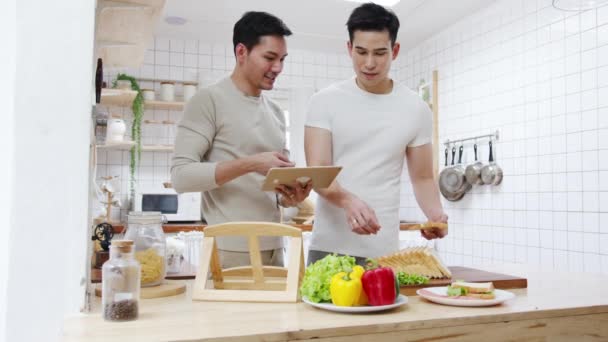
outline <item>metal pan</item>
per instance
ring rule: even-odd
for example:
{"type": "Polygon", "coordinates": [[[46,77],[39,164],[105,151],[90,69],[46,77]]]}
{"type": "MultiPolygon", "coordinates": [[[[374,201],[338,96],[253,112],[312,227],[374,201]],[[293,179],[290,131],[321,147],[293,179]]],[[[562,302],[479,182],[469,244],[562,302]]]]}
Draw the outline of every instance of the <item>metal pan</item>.
{"type": "Polygon", "coordinates": [[[477,145],[475,142],[474,146],[474,150],[475,162],[467,166],[465,170],[465,176],[468,183],[472,185],[480,185],[484,184],[481,178],[481,170],[484,164],[478,161],[477,150],[477,145]]]}
{"type": "Polygon", "coordinates": [[[494,160],[493,155],[492,141],[490,139],[489,146],[489,164],[484,166],[481,171],[481,177],[484,184],[494,185],[498,185],[502,182],[503,176],[503,171],[494,160]]]}
{"type": "MultiPolygon", "coordinates": [[[[462,158],[463,146],[460,146],[459,157],[459,164],[454,166],[456,149],[455,145],[452,149],[452,166],[444,168],[440,174],[439,183],[440,192],[449,201],[459,201],[471,187],[471,185],[465,180],[464,169],[461,164],[462,158]]],[[[447,148],[446,150],[446,165],[447,163],[447,148]]]]}

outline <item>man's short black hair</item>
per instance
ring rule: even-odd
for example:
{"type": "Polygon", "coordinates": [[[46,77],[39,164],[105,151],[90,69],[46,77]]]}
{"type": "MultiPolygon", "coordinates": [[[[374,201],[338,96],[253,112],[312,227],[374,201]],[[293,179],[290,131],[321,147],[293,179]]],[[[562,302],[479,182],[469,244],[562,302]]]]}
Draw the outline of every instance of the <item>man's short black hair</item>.
{"type": "Polygon", "coordinates": [[[355,31],[380,31],[388,30],[391,41],[391,45],[395,44],[400,24],[396,15],[391,11],[382,6],[370,2],[361,5],[353,10],[346,24],[348,29],[350,41],[352,43],[355,31]]]}
{"type": "Polygon", "coordinates": [[[236,46],[240,43],[250,50],[259,43],[261,36],[288,36],[292,34],[290,30],[282,20],[271,14],[264,12],[247,11],[235,24],[233,31],[233,48],[236,54],[236,46]]]}

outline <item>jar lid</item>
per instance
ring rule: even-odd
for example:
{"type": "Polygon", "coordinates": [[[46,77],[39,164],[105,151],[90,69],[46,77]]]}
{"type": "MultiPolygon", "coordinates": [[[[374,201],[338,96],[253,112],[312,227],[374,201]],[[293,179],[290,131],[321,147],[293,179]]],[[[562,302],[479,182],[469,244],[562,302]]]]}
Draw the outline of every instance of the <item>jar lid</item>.
{"type": "Polygon", "coordinates": [[[151,212],[145,211],[147,212],[129,212],[128,217],[128,223],[148,224],[149,223],[163,223],[163,217],[161,212],[155,212],[149,211],[151,212]]]}
{"type": "Polygon", "coordinates": [[[173,85],[176,83],[173,81],[162,81],[160,82],[161,86],[163,84],[169,84],[173,85]]]}
{"type": "Polygon", "coordinates": [[[112,240],[111,243],[110,247],[114,247],[118,249],[120,251],[124,253],[130,253],[132,249],[134,242],[133,240],[112,240]]]}
{"type": "Polygon", "coordinates": [[[151,92],[155,91],[152,89],[145,88],[141,89],[142,92],[149,91],[153,91],[151,92]]]}
{"type": "Polygon", "coordinates": [[[186,86],[195,86],[199,83],[193,81],[191,82],[183,82],[183,85],[186,86]]]}
{"type": "Polygon", "coordinates": [[[113,242],[112,240],[112,245],[119,247],[133,246],[134,242],[133,240],[114,240],[113,242]]]}

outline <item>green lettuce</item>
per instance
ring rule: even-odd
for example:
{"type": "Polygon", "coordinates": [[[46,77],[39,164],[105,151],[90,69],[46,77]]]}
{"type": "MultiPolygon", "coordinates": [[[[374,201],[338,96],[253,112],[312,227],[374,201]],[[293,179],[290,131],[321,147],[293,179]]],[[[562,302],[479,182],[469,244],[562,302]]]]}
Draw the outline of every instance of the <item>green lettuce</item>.
{"type": "Polygon", "coordinates": [[[404,272],[398,272],[397,274],[397,278],[401,286],[410,285],[417,285],[426,284],[429,282],[429,278],[425,276],[413,274],[408,274],[404,272]]]}
{"type": "Polygon", "coordinates": [[[451,285],[447,287],[447,295],[450,296],[465,296],[469,293],[468,292],[465,288],[460,288],[452,287],[451,285]]]}
{"type": "Polygon", "coordinates": [[[305,273],[300,289],[302,297],[306,297],[312,302],[318,303],[321,302],[330,302],[331,300],[330,289],[329,291],[331,278],[337,273],[350,271],[355,265],[355,258],[348,256],[339,256],[332,254],[325,257],[317,261],[306,268],[305,273]]]}

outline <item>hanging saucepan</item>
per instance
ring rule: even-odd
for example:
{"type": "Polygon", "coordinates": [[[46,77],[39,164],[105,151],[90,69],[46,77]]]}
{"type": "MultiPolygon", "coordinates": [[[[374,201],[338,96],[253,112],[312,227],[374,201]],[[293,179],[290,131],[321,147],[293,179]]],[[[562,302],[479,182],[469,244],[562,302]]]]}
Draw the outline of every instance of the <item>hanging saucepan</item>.
{"type": "Polygon", "coordinates": [[[489,164],[484,166],[481,171],[481,177],[484,184],[495,185],[499,185],[503,178],[503,173],[502,169],[498,166],[494,160],[493,155],[492,141],[490,139],[489,146],[489,164]]]}
{"type": "Polygon", "coordinates": [[[467,182],[465,172],[465,168],[462,163],[463,148],[462,144],[459,149],[459,155],[458,164],[453,168],[456,170],[458,177],[458,191],[463,193],[463,194],[467,191],[471,189],[472,185],[467,182]]]}
{"type": "Polygon", "coordinates": [[[468,183],[472,185],[479,185],[483,184],[481,177],[481,171],[483,164],[478,160],[477,155],[477,145],[475,142],[474,146],[474,150],[475,162],[467,166],[465,170],[465,176],[468,183]]]}
{"type": "Polygon", "coordinates": [[[460,146],[459,153],[459,161],[458,165],[454,165],[456,147],[452,147],[452,166],[444,168],[440,175],[439,182],[441,194],[447,199],[451,201],[456,201],[462,198],[466,191],[470,189],[471,185],[466,182],[464,171],[464,167],[461,165],[462,159],[463,146],[460,146]]]}
{"type": "Polygon", "coordinates": [[[439,182],[439,186],[441,194],[449,201],[457,201],[463,197],[464,193],[460,193],[452,191],[449,191],[446,187],[445,183],[447,174],[451,171],[448,171],[453,167],[455,159],[455,147],[453,147],[452,152],[452,166],[447,167],[447,153],[448,149],[446,147],[445,154],[446,160],[445,165],[446,167],[442,171],[440,175],[439,182]]]}

